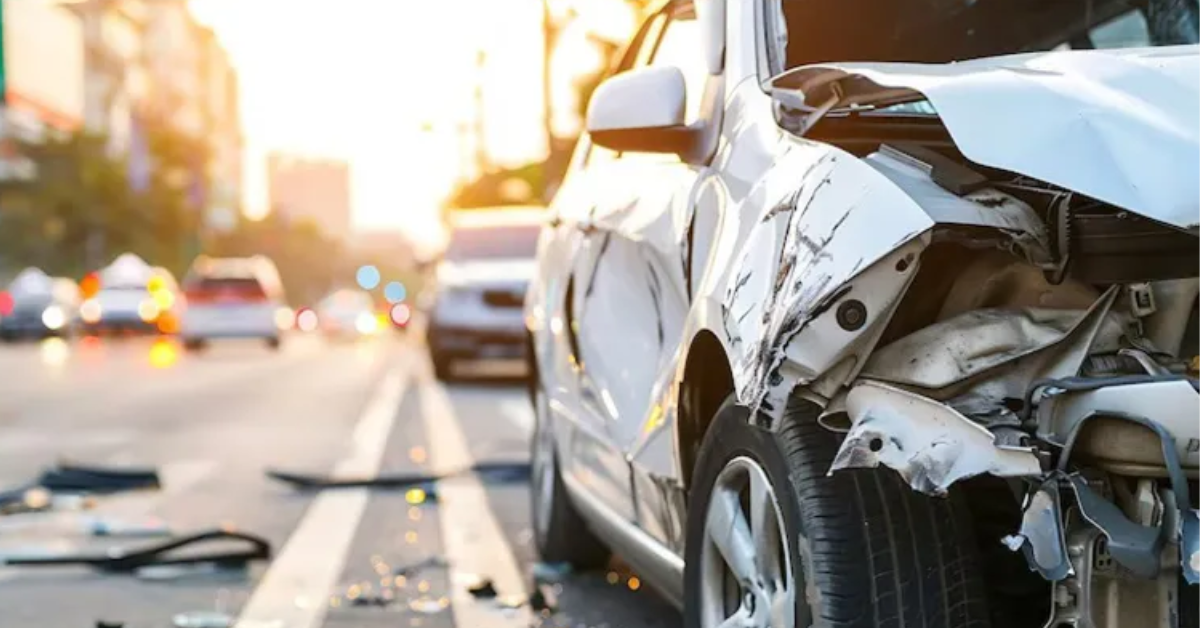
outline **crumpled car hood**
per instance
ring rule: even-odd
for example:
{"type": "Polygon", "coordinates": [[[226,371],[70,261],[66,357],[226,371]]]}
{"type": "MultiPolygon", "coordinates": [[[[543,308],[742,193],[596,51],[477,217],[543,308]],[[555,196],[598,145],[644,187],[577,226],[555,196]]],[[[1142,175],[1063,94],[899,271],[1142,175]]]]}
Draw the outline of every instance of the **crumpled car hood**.
{"type": "Polygon", "coordinates": [[[1200,64],[1200,45],[1155,48],[1051,52],[988,58],[948,64],[860,63],[810,65],[794,69],[770,81],[773,89],[804,95],[805,109],[827,102],[834,82],[844,93],[838,107],[893,103],[926,99],[935,109],[964,156],[977,163],[1033,177],[1194,233],[1200,224],[1200,64]]]}

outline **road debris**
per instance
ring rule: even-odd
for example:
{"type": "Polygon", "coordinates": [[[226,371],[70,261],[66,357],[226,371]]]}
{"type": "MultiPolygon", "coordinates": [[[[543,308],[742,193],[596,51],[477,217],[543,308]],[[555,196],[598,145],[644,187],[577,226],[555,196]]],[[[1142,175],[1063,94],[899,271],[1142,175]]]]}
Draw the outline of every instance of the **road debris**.
{"type": "Polygon", "coordinates": [[[111,467],[65,463],[61,463],[43,472],[37,482],[38,485],[52,491],[103,494],[135,490],[156,489],[162,488],[157,468],[111,467]]]}
{"type": "Polygon", "coordinates": [[[270,559],[271,549],[269,542],[260,537],[227,529],[219,529],[176,538],[157,544],[136,549],[114,547],[100,554],[67,554],[18,557],[12,556],[0,558],[0,564],[16,566],[41,567],[79,565],[110,573],[132,573],[150,566],[185,565],[216,565],[220,567],[243,566],[250,561],[270,559]],[[188,553],[173,557],[172,552],[207,542],[224,540],[243,541],[249,545],[247,549],[217,551],[205,553],[188,553]]]}
{"type": "Polygon", "coordinates": [[[161,519],[154,517],[150,517],[140,521],[130,521],[115,519],[95,518],[86,522],[86,528],[91,535],[106,537],[149,537],[168,536],[172,533],[170,527],[161,519]]]}
{"type": "Polygon", "coordinates": [[[228,628],[234,625],[235,618],[227,613],[216,611],[194,611],[177,614],[173,617],[173,625],[177,628],[228,628]]]}
{"type": "Polygon", "coordinates": [[[564,562],[554,563],[538,562],[533,564],[532,569],[532,575],[535,582],[540,583],[557,583],[562,581],[567,576],[572,573],[573,569],[569,563],[564,562]]]}
{"type": "Polygon", "coordinates": [[[412,611],[423,614],[435,614],[443,611],[448,608],[450,603],[448,598],[444,597],[438,598],[421,597],[409,601],[409,607],[412,611]]]}
{"type": "Polygon", "coordinates": [[[478,599],[493,599],[497,598],[498,594],[493,581],[488,578],[480,578],[476,577],[477,581],[473,584],[467,587],[468,592],[474,597],[478,599]]]}
{"type": "Polygon", "coordinates": [[[510,463],[480,463],[468,468],[439,474],[403,474],[337,478],[318,474],[310,474],[268,469],[265,472],[267,476],[291,485],[298,490],[317,490],[341,488],[389,488],[418,489],[424,491],[428,499],[434,499],[434,483],[438,481],[466,475],[477,475],[484,483],[497,484],[527,482],[529,478],[530,468],[528,463],[510,463]]]}

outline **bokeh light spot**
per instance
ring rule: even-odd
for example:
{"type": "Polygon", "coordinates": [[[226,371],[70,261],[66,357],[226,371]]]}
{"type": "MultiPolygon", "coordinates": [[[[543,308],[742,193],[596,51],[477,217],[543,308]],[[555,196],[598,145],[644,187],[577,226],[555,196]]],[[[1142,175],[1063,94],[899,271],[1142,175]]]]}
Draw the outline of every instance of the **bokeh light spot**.
{"type": "Polygon", "coordinates": [[[364,265],[357,270],[356,277],[357,282],[360,287],[365,290],[371,290],[376,288],[379,284],[381,280],[380,270],[373,265],[364,265]]]}
{"type": "Polygon", "coordinates": [[[14,306],[14,301],[11,295],[5,291],[0,291],[0,316],[6,316],[12,313],[14,306]]]}
{"type": "Polygon", "coordinates": [[[396,281],[392,281],[386,285],[384,291],[386,299],[391,303],[398,303],[404,301],[407,296],[407,291],[404,285],[400,282],[396,281]]]}
{"type": "Polygon", "coordinates": [[[150,349],[149,356],[149,361],[154,368],[165,369],[172,367],[178,360],[178,352],[174,344],[166,339],[159,339],[154,342],[150,349]]]}
{"type": "Polygon", "coordinates": [[[412,315],[411,309],[407,304],[401,303],[397,303],[390,309],[390,317],[394,325],[401,327],[405,327],[410,322],[412,315]]]}
{"type": "Polygon", "coordinates": [[[296,325],[299,330],[305,332],[311,332],[316,330],[318,325],[318,318],[316,313],[310,309],[303,309],[297,314],[296,321],[296,325]]]}

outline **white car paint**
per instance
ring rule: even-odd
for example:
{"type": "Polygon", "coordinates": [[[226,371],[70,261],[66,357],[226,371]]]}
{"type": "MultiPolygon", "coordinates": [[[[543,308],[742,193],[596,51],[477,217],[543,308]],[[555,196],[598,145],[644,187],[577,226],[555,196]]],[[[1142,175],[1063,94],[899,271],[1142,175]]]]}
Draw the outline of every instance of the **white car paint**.
{"type": "MultiPolygon", "coordinates": [[[[589,133],[581,138],[539,246],[538,272],[526,299],[525,320],[534,341],[534,361],[554,428],[563,473],[578,499],[597,506],[604,520],[625,522],[628,539],[653,538],[642,554],[670,597],[680,599],[685,480],[688,454],[681,445],[680,392],[693,347],[716,342],[727,363],[700,366],[731,372],[737,400],[765,427],[774,428],[789,396],[798,390],[813,401],[836,409],[875,349],[935,239],[962,227],[989,234],[1029,260],[1047,260],[1051,254],[1045,223],[1027,204],[994,188],[957,196],[936,185],[928,174],[881,150],[860,157],[838,146],[787,133],[776,118],[781,106],[803,103],[801,77],[813,78],[815,88],[852,74],[870,78],[901,101],[925,94],[964,154],[978,162],[1040,179],[1165,223],[1194,230],[1197,220],[1197,116],[1200,48],[1193,46],[1123,53],[1076,51],[945,65],[825,64],[790,72],[772,83],[762,35],[763,4],[747,0],[696,3],[707,21],[724,11],[724,31],[707,23],[705,46],[723,52],[722,64],[707,54],[706,115],[688,151],[678,155],[608,154],[589,133]],[[853,330],[839,323],[836,306],[849,294],[865,306],[865,319],[853,330]],[[717,133],[702,134],[705,122],[717,133]]],[[[618,89],[598,88],[590,108],[591,131],[610,133],[617,121],[651,135],[662,111],[610,113],[636,99],[628,80],[618,89]]],[[[997,469],[1011,476],[1030,472],[1028,457],[1011,456],[1020,467],[997,469]]],[[[633,56],[617,70],[638,72],[633,56]]]]}
{"type": "Polygon", "coordinates": [[[965,61],[948,65],[874,63],[824,64],[794,69],[770,81],[776,89],[794,89],[819,101],[829,83],[853,76],[866,77],[871,83],[856,83],[843,98],[843,104],[868,104],[884,95],[890,100],[927,98],[964,154],[976,163],[1022,173],[1182,228],[1196,229],[1200,220],[1200,153],[1195,150],[1200,133],[1200,115],[1195,106],[1200,89],[1200,60],[1194,45],[1153,48],[1034,53],[965,61]],[[910,91],[906,97],[895,90],[910,91]]]}

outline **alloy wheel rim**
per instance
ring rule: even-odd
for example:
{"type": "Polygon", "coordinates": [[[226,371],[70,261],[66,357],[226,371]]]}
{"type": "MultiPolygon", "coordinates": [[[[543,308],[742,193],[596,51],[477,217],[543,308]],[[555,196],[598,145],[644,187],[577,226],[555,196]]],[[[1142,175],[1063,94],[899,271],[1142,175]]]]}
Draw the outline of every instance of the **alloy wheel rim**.
{"type": "Polygon", "coordinates": [[[552,510],[555,464],[553,434],[549,424],[548,409],[545,393],[540,389],[535,392],[535,445],[532,458],[532,470],[534,486],[534,507],[537,532],[540,536],[544,536],[549,528],[552,510]]]}
{"type": "Polygon", "coordinates": [[[790,541],[787,535],[779,502],[763,468],[751,458],[739,457],[729,461],[714,483],[705,515],[703,546],[701,552],[700,608],[702,628],[793,628],[795,620],[796,585],[791,562],[790,541]]]}

